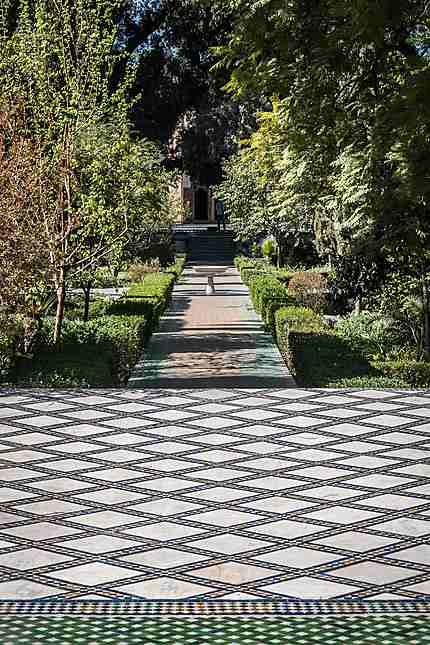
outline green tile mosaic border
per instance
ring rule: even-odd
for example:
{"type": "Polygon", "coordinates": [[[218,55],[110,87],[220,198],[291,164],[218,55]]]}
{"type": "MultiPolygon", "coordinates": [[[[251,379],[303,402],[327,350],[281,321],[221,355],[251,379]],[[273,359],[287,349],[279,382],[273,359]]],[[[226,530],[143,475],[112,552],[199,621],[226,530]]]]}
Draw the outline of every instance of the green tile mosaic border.
{"type": "Polygon", "coordinates": [[[290,645],[363,645],[367,643],[374,645],[424,645],[430,643],[430,617],[405,615],[401,616],[294,617],[284,618],[274,617],[200,618],[186,617],[182,618],[96,617],[31,617],[0,616],[0,642],[4,645],[86,645],[92,644],[103,645],[203,645],[207,643],[219,645],[260,645],[264,643],[290,645]]]}
{"type": "Polygon", "coordinates": [[[376,614],[391,615],[430,615],[430,596],[423,600],[387,601],[320,601],[316,600],[278,601],[221,601],[217,600],[187,601],[144,601],[134,600],[106,601],[102,600],[38,601],[0,601],[0,616],[16,614],[35,615],[97,615],[186,616],[265,616],[276,615],[280,616],[311,615],[369,615],[376,614]]]}

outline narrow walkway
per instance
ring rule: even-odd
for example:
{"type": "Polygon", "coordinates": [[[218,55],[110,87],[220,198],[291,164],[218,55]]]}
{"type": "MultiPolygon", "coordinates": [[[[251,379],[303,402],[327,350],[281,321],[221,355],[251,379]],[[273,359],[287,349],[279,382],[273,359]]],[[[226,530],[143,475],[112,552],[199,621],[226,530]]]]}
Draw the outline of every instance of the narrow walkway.
{"type": "Polygon", "coordinates": [[[160,387],[165,388],[216,387],[294,387],[295,383],[270,335],[266,332],[260,319],[253,309],[248,290],[234,267],[218,267],[218,275],[215,279],[216,294],[211,296],[206,295],[207,277],[203,274],[208,267],[194,265],[187,267],[180,282],[175,287],[170,308],[161,321],[158,332],[154,334],[148,348],[130,378],[129,387],[160,387]]]}

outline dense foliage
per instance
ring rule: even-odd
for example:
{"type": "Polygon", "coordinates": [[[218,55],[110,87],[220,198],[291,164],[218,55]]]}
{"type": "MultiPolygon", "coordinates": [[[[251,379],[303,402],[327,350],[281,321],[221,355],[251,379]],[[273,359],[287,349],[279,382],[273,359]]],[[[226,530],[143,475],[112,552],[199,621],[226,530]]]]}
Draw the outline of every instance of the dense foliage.
{"type": "Polygon", "coordinates": [[[365,0],[347,3],[329,0],[316,4],[310,0],[266,0],[256,3],[245,0],[224,0],[216,5],[235,10],[236,18],[229,43],[217,48],[220,66],[229,71],[228,90],[238,97],[250,92],[272,100],[272,113],[260,115],[258,130],[226,165],[226,177],[220,191],[227,204],[234,227],[252,235],[264,232],[277,233],[277,223],[297,228],[311,222],[320,256],[333,260],[343,259],[343,274],[356,271],[356,258],[369,269],[360,273],[360,289],[366,293],[357,292],[357,283],[350,279],[349,295],[357,299],[379,286],[389,272],[400,271],[405,278],[418,281],[422,308],[423,354],[428,357],[430,350],[430,312],[428,286],[430,228],[428,215],[430,192],[428,169],[430,162],[430,112],[427,97],[430,90],[430,19],[426,0],[407,0],[397,3],[387,0],[376,3],[365,0]],[[383,272],[374,271],[374,261],[385,267],[383,272]]]}

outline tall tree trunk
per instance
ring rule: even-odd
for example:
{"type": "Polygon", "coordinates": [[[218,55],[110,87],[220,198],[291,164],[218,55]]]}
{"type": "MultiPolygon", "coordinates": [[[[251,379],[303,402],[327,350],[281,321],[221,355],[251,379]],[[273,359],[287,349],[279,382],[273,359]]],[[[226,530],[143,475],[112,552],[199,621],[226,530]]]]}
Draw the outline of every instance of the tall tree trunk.
{"type": "Polygon", "coordinates": [[[65,301],[65,273],[64,268],[61,268],[59,272],[56,286],[57,294],[57,302],[55,319],[54,332],[54,343],[57,344],[61,337],[62,325],[64,317],[65,301]]]}
{"type": "Polygon", "coordinates": [[[354,313],[355,315],[359,315],[360,314],[362,310],[362,306],[361,295],[360,295],[356,297],[356,298],[354,306],[354,313]]]}
{"type": "Polygon", "coordinates": [[[86,323],[89,319],[90,298],[91,296],[92,281],[88,281],[84,287],[83,287],[85,299],[84,308],[84,320],[86,323]]]}
{"type": "Polygon", "coordinates": [[[430,360],[430,312],[429,291],[426,277],[423,273],[421,280],[422,295],[423,315],[423,356],[424,360],[430,360]]]}
{"type": "Polygon", "coordinates": [[[277,254],[277,268],[279,269],[281,266],[282,257],[281,238],[280,236],[276,236],[275,238],[276,242],[277,254]]]}

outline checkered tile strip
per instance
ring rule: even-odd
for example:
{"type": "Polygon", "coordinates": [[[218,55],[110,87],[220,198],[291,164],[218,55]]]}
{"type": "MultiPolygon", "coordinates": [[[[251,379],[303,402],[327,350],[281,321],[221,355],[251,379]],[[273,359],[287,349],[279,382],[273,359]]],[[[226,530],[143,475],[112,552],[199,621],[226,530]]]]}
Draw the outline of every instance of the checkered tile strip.
{"type": "Polygon", "coordinates": [[[61,615],[178,615],[188,616],[190,615],[207,616],[221,615],[225,616],[258,615],[368,615],[381,614],[385,615],[418,614],[430,615],[430,596],[428,600],[376,601],[337,601],[333,600],[323,601],[279,601],[275,600],[245,601],[202,600],[190,601],[149,601],[139,600],[117,601],[102,601],[98,600],[88,601],[0,601],[0,616],[16,614],[61,615]]]}
{"type": "Polygon", "coordinates": [[[0,640],[8,645],[33,645],[37,643],[49,643],[53,645],[81,645],[94,642],[100,645],[111,645],[119,643],[154,645],[170,645],[174,643],[185,645],[202,645],[206,643],[221,645],[262,645],[260,643],[306,645],[333,645],[342,644],[355,645],[368,643],[390,645],[422,645],[430,642],[430,619],[422,616],[400,616],[395,618],[386,616],[300,617],[282,618],[278,617],[206,618],[150,618],[128,617],[124,619],[117,617],[16,617],[0,617],[0,640]]]}
{"type": "Polygon", "coordinates": [[[151,599],[298,598],[418,599],[430,593],[430,422],[430,392],[413,391],[272,390],[81,391],[3,391],[0,397],[0,599],[80,598],[89,593],[107,599],[142,597],[151,599]]]}

